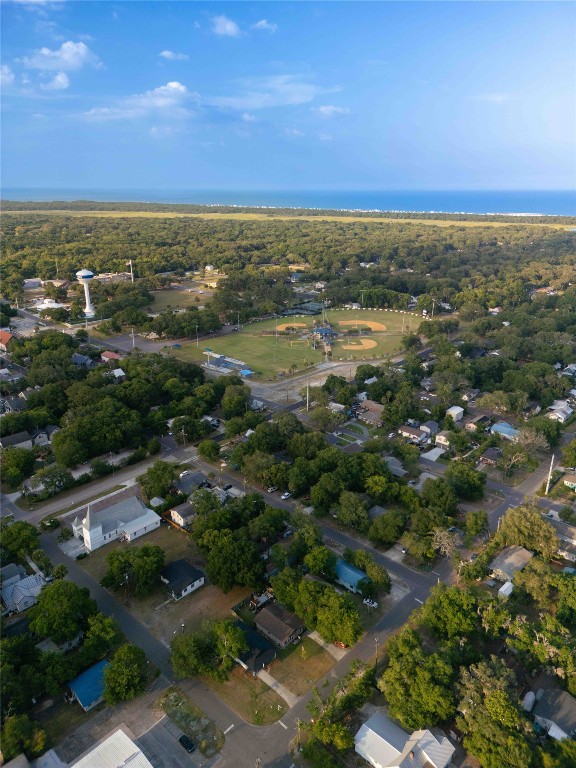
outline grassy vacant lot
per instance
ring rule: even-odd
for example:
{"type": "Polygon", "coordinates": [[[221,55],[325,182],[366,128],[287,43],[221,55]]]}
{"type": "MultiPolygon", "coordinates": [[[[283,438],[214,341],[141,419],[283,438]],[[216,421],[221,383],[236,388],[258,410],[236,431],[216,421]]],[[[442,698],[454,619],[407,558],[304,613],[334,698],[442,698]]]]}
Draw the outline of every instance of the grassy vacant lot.
{"type": "Polygon", "coordinates": [[[179,728],[191,738],[205,757],[212,757],[222,749],[225,739],[223,732],[197,707],[189,699],[178,687],[171,687],[166,690],[157,704],[179,728]]]}
{"type": "Polygon", "coordinates": [[[262,681],[258,677],[254,677],[236,665],[231,674],[229,680],[220,683],[210,678],[202,678],[203,682],[209,687],[234,711],[247,722],[257,725],[266,725],[276,722],[289,710],[285,701],[262,681]]]}
{"type": "MultiPolygon", "coordinates": [[[[251,591],[247,588],[237,588],[224,595],[216,586],[208,585],[177,602],[169,601],[169,597],[163,586],[159,584],[152,594],[138,598],[127,598],[121,591],[116,595],[118,600],[160,640],[169,646],[176,632],[180,631],[183,623],[186,631],[198,631],[204,620],[225,618],[229,616],[231,608],[247,596],[251,591]]],[[[165,563],[184,558],[197,567],[203,568],[202,560],[194,543],[183,533],[167,525],[163,525],[158,529],[132,544],[116,542],[97,550],[78,562],[95,580],[100,581],[106,570],[106,556],[113,550],[146,544],[157,545],[165,551],[165,563]]]]}
{"type": "Polygon", "coordinates": [[[53,705],[33,714],[35,719],[39,720],[40,724],[46,731],[50,745],[55,745],[62,741],[64,737],[72,733],[91,719],[96,714],[100,712],[106,708],[106,704],[102,703],[98,705],[98,707],[87,713],[83,711],[79,704],[75,703],[66,703],[60,695],[54,701],[53,705]]]}
{"type": "MultiPolygon", "coordinates": [[[[274,331],[277,325],[279,330],[289,326],[305,331],[313,327],[313,317],[296,317],[250,323],[239,332],[211,339],[208,345],[213,352],[241,360],[263,379],[275,378],[278,372],[287,373],[294,364],[297,373],[324,360],[322,348],[313,349],[308,340],[300,340],[297,334],[290,336],[263,336],[262,331],[274,331]]],[[[367,310],[349,311],[327,311],[327,319],[340,331],[353,330],[357,327],[371,327],[374,332],[367,336],[336,339],[333,348],[332,360],[373,360],[398,351],[403,328],[406,333],[410,327],[413,331],[422,320],[417,316],[398,312],[372,311],[367,310]]],[[[203,362],[207,359],[203,353],[206,343],[199,346],[193,342],[183,345],[181,349],[168,351],[176,356],[187,361],[203,362]]]]}
{"type": "Polygon", "coordinates": [[[154,297],[154,302],[150,305],[149,310],[154,313],[159,313],[169,309],[173,310],[186,308],[190,306],[198,306],[203,304],[207,293],[212,294],[203,287],[203,283],[195,283],[190,283],[190,287],[193,292],[189,292],[187,288],[181,289],[168,288],[151,292],[154,297]],[[204,290],[204,294],[198,294],[198,289],[204,290]],[[198,297],[199,301],[195,301],[198,297]]]}
{"type": "Polygon", "coordinates": [[[537,224],[516,221],[506,222],[451,220],[413,219],[327,215],[310,216],[297,214],[291,215],[278,215],[262,213],[189,213],[146,211],[98,211],[36,210],[16,211],[3,211],[6,216],[17,214],[61,216],[76,218],[92,217],[97,218],[178,218],[226,219],[242,221],[290,220],[295,219],[309,221],[363,222],[390,224],[421,224],[433,226],[478,227],[543,226],[560,229],[570,229],[572,224],[541,223],[537,224]]]}
{"type": "Polygon", "coordinates": [[[313,640],[305,636],[298,645],[291,645],[278,653],[279,661],[275,661],[271,670],[271,674],[290,691],[299,696],[305,693],[333,667],[335,659],[313,640]]]}

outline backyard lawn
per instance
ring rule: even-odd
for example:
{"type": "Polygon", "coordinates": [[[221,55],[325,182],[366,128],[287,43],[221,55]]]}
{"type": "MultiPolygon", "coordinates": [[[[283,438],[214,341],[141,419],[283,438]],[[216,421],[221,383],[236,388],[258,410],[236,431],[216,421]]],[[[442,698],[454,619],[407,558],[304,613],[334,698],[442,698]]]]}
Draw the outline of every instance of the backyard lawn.
{"type": "Polygon", "coordinates": [[[335,660],[332,656],[313,640],[305,636],[298,645],[291,645],[278,653],[278,660],[273,663],[270,674],[293,693],[299,696],[305,693],[334,666],[335,660]]]}
{"type": "MultiPolygon", "coordinates": [[[[163,643],[169,645],[175,633],[181,631],[194,632],[199,630],[203,621],[207,620],[227,618],[233,606],[245,599],[250,593],[250,588],[236,588],[225,594],[215,586],[208,584],[197,591],[176,602],[170,599],[163,585],[159,585],[151,594],[145,597],[128,597],[121,592],[115,594],[117,599],[163,643]]],[[[145,544],[157,545],[164,550],[166,563],[183,558],[203,570],[203,563],[195,544],[183,533],[166,524],[134,543],[130,544],[115,542],[92,553],[86,558],[79,560],[78,564],[99,582],[106,571],[106,555],[115,549],[138,546],[145,544]]]]}

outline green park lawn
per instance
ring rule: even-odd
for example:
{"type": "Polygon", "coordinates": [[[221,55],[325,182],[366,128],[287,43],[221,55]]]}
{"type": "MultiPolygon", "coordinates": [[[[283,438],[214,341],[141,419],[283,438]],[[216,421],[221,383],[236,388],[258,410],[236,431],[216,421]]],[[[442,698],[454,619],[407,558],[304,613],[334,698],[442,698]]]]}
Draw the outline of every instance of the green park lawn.
{"type": "MultiPolygon", "coordinates": [[[[279,372],[286,374],[291,371],[299,373],[324,360],[322,348],[313,349],[307,340],[299,340],[297,334],[290,336],[263,336],[261,331],[273,331],[276,327],[291,326],[304,330],[312,328],[313,318],[296,316],[291,318],[281,318],[248,324],[239,332],[216,338],[198,346],[194,342],[183,344],[180,349],[168,351],[179,358],[192,362],[203,362],[207,359],[203,352],[207,345],[213,352],[243,361],[261,379],[268,380],[276,377],[279,372]]],[[[403,328],[408,333],[408,324],[414,330],[421,321],[418,316],[396,312],[362,311],[333,311],[326,312],[327,319],[339,330],[351,330],[356,327],[373,327],[375,332],[367,336],[337,339],[333,346],[332,361],[378,359],[394,353],[399,349],[403,328]]]]}
{"type": "Polygon", "coordinates": [[[154,313],[159,313],[171,309],[183,309],[192,306],[197,306],[203,304],[206,297],[206,290],[203,286],[203,282],[190,283],[190,287],[195,291],[190,293],[185,287],[181,290],[170,288],[151,292],[154,297],[154,302],[150,305],[149,310],[154,313]],[[204,290],[204,295],[198,294],[197,289],[204,290]],[[195,301],[198,297],[199,301],[195,301]]]}
{"type": "Polygon", "coordinates": [[[334,658],[313,640],[305,636],[298,645],[291,645],[278,653],[278,660],[273,663],[271,674],[290,691],[299,696],[311,689],[316,682],[329,672],[335,663],[334,658]]]}

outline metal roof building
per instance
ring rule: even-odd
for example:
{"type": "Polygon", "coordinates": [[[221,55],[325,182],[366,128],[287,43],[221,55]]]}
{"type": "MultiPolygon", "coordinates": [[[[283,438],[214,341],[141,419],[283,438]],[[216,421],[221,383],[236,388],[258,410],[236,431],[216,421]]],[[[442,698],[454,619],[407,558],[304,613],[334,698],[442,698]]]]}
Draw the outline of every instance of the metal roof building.
{"type": "Polygon", "coordinates": [[[72,681],[68,685],[74,697],[85,711],[88,712],[96,706],[103,700],[104,684],[104,671],[110,662],[103,660],[79,675],[72,681]]]}
{"type": "Polygon", "coordinates": [[[71,768],[127,768],[154,768],[134,742],[125,726],[120,726],[117,730],[99,742],[88,752],[83,755],[71,764],[71,768]]]}

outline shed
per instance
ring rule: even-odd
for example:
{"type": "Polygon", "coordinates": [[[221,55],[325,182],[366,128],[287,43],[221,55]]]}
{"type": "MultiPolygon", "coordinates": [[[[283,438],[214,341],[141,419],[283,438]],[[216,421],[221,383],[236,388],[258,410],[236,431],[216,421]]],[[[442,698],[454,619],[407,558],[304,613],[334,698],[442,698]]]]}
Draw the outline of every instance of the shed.
{"type": "Polygon", "coordinates": [[[94,708],[103,700],[104,686],[104,670],[109,665],[108,661],[104,659],[76,677],[75,679],[68,684],[73,696],[78,702],[83,709],[87,712],[94,708]]]}
{"type": "Polygon", "coordinates": [[[445,415],[452,417],[453,421],[456,422],[460,421],[463,417],[464,413],[464,409],[459,406],[453,406],[448,408],[445,415]]]}
{"type": "Polygon", "coordinates": [[[508,581],[503,584],[498,591],[498,597],[501,599],[508,599],[513,592],[514,586],[512,582],[508,581]]]}

